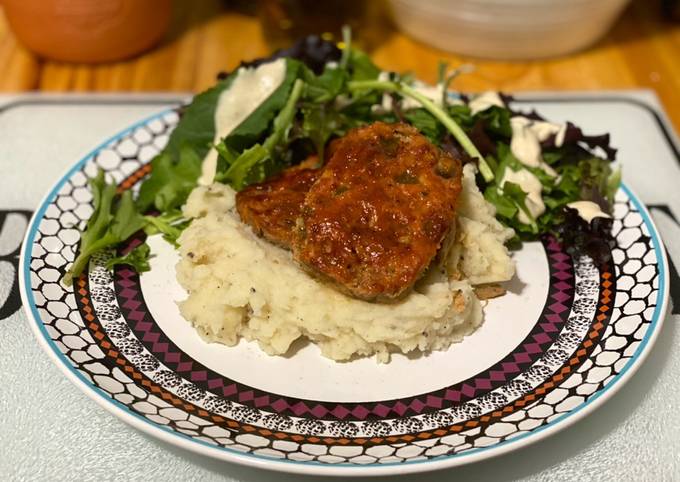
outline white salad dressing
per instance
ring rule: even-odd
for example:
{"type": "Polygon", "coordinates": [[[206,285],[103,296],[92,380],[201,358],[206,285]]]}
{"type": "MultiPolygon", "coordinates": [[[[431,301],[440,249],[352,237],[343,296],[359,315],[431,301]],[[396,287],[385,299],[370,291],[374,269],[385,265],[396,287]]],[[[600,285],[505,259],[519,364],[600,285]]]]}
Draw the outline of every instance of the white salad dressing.
{"type": "MultiPolygon", "coordinates": [[[[525,199],[525,206],[532,216],[535,219],[545,212],[546,208],[542,198],[542,185],[539,179],[532,173],[528,170],[523,168],[518,171],[513,171],[510,167],[506,168],[500,183],[501,190],[505,182],[511,182],[518,185],[527,195],[525,199]]],[[[528,217],[524,211],[520,210],[518,216],[519,221],[524,224],[531,224],[532,220],[528,217]]]]}
{"type": "Polygon", "coordinates": [[[607,218],[611,218],[611,216],[601,210],[598,204],[594,202],[590,201],[576,201],[576,202],[567,203],[567,207],[577,210],[579,216],[589,224],[594,218],[600,217],[607,218]]]}
{"type": "MultiPolygon", "coordinates": [[[[432,85],[417,82],[412,86],[414,90],[433,101],[434,104],[441,107],[443,103],[443,98],[444,92],[442,84],[432,85]]],[[[404,97],[402,104],[402,109],[406,110],[418,108],[423,106],[417,101],[409,97],[404,97]]]]}
{"type": "MultiPolygon", "coordinates": [[[[411,87],[416,91],[429,99],[437,106],[442,107],[444,91],[442,84],[432,85],[416,81],[411,87]]],[[[373,106],[374,110],[380,110],[384,112],[389,112],[393,110],[392,101],[392,97],[385,93],[382,98],[382,102],[380,106],[373,106]]],[[[404,96],[401,106],[402,110],[421,108],[422,104],[416,100],[409,97],[404,96]]],[[[390,72],[382,71],[379,75],[377,80],[382,81],[390,81],[390,72]]],[[[463,103],[460,99],[450,97],[446,102],[450,105],[458,105],[463,103]]]]}
{"type": "MultiPolygon", "coordinates": [[[[286,75],[286,60],[282,58],[259,66],[255,68],[240,68],[236,77],[229,88],[224,90],[219,96],[214,116],[215,128],[214,144],[218,143],[241,123],[280,86],[286,75]]],[[[218,154],[213,146],[204,158],[202,165],[202,172],[198,182],[201,186],[213,184],[216,173],[218,154]]]]}
{"type": "Polygon", "coordinates": [[[541,168],[547,173],[552,176],[557,176],[556,172],[547,164],[543,160],[542,155],[541,142],[547,140],[551,135],[555,134],[555,144],[558,148],[563,144],[566,131],[566,124],[560,125],[542,121],[535,121],[522,116],[515,116],[510,119],[512,131],[512,137],[510,146],[512,154],[521,162],[528,166],[541,168]]]}
{"type": "Polygon", "coordinates": [[[566,133],[566,124],[556,124],[545,121],[532,121],[531,125],[531,129],[535,132],[538,139],[542,142],[548,139],[551,135],[555,134],[555,147],[562,147],[566,133]]]}
{"type": "Polygon", "coordinates": [[[488,109],[493,106],[505,107],[504,103],[498,92],[492,91],[487,91],[472,98],[468,104],[472,115],[474,115],[478,113],[488,109]]]}

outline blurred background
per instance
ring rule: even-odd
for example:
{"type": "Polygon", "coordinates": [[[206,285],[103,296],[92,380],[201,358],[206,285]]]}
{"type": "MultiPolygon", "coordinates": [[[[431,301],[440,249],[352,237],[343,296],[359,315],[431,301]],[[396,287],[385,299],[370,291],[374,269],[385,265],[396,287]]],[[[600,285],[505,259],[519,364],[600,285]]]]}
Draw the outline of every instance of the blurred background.
{"type": "Polygon", "coordinates": [[[218,72],[235,68],[242,59],[251,59],[288,45],[303,35],[314,33],[337,37],[343,24],[351,25],[356,43],[371,54],[377,64],[387,70],[411,71],[424,81],[434,82],[439,59],[452,64],[473,63],[477,70],[456,80],[455,88],[466,91],[497,90],[513,91],[526,90],[653,88],[666,105],[677,128],[680,123],[680,79],[680,0],[262,0],[258,1],[220,0],[185,1],[155,0],[0,0],[0,63],[3,67],[0,91],[198,91],[211,86],[218,72]]]}

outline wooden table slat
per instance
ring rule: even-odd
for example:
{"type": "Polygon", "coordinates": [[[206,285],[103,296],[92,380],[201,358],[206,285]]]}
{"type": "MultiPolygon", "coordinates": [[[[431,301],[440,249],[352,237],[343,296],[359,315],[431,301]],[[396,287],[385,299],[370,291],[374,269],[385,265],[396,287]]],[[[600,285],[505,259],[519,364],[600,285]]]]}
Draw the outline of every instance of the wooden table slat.
{"type": "MultiPolygon", "coordinates": [[[[502,90],[509,92],[527,90],[652,88],[660,96],[676,128],[680,129],[680,23],[661,20],[656,2],[639,0],[633,2],[605,37],[596,45],[584,51],[555,59],[515,62],[474,59],[441,51],[418,42],[399,32],[384,17],[384,8],[370,8],[371,16],[355,33],[360,39],[367,39],[373,59],[384,69],[412,72],[425,81],[435,81],[437,61],[445,60],[455,65],[465,62],[476,64],[476,72],[459,77],[454,87],[463,91],[502,90]]],[[[4,68],[0,79],[0,91],[14,92],[35,90],[63,92],[107,91],[200,91],[212,85],[217,72],[235,68],[241,60],[264,55],[271,50],[257,16],[217,0],[206,0],[199,2],[176,2],[173,24],[165,40],[154,49],[130,60],[102,65],[77,65],[39,59],[16,41],[0,9],[0,64],[4,68]]]]}

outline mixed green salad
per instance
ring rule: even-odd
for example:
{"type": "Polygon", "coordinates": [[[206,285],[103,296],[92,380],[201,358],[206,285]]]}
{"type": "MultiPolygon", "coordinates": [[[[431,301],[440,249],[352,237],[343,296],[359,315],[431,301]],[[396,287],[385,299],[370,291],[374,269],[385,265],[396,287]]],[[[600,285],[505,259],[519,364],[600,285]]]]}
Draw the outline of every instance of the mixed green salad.
{"type": "MultiPolygon", "coordinates": [[[[582,200],[595,202],[603,212],[610,212],[614,195],[620,182],[620,173],[610,168],[616,152],[609,145],[609,136],[588,136],[568,122],[558,143],[554,134],[541,141],[543,166],[526,166],[513,154],[511,118],[519,114],[511,108],[511,98],[502,95],[503,105],[492,105],[473,114],[466,96],[449,93],[448,87],[457,72],[449,74],[445,65],[440,66],[439,87],[441,100],[425,95],[411,76],[382,72],[364,52],[352,47],[348,35],[340,45],[309,36],[291,48],[241,66],[254,67],[277,58],[285,58],[285,76],[275,91],[215,146],[215,112],[220,95],[230,88],[239,71],[219,75],[215,86],[196,96],[191,103],[180,110],[181,117],[164,150],[151,161],[152,169],[135,196],[129,191],[117,196],[115,186],[106,182],[102,171],[90,181],[94,202],[94,211],[82,234],[79,254],[66,276],[67,282],[83,272],[91,256],[98,251],[118,247],[133,234],[141,230],[148,234],[160,233],[173,244],[188,223],[180,212],[189,194],[197,185],[203,160],[212,147],[218,152],[216,181],[228,184],[237,190],[266,179],[316,153],[322,164],[328,142],[355,127],[378,121],[410,123],[435,144],[468,162],[478,165],[478,184],[486,199],[495,206],[498,220],[516,231],[515,242],[535,239],[549,233],[556,235],[574,252],[589,254],[598,261],[607,260],[611,220],[602,216],[587,222],[566,204],[582,200]],[[540,181],[545,212],[535,217],[527,207],[527,193],[520,185],[504,179],[508,170],[526,169],[540,181]]],[[[144,243],[127,254],[112,258],[108,265],[127,264],[141,272],[149,269],[150,248],[144,243]]],[[[528,119],[543,120],[537,113],[522,113],[528,119]]]]}

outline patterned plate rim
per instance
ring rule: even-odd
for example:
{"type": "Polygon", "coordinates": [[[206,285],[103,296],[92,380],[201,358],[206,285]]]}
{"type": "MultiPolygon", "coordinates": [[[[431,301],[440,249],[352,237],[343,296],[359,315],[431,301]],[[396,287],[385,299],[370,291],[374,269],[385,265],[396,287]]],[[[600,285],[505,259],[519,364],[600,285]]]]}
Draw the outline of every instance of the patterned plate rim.
{"type": "Polygon", "coordinates": [[[110,397],[102,390],[92,384],[72,366],[48,334],[37,310],[30,283],[30,267],[31,251],[39,223],[51,201],[57,194],[63,184],[102,149],[151,121],[169,113],[173,110],[166,109],[134,124],[112,136],[93,149],[67,170],[42,199],[29,224],[22,245],[19,274],[21,299],[30,326],[43,349],[71,382],[102,407],[138,430],[164,441],[202,455],[257,468],[304,474],[348,476],[389,475],[430,471],[462,465],[504,454],[537,442],[571,425],[594,411],[619,390],[631,378],[647,357],[657,338],[663,324],[668,305],[669,289],[667,281],[668,262],[666,252],[657,229],[646,207],[626,185],[622,184],[621,189],[636,207],[649,231],[654,251],[658,256],[659,284],[657,301],[649,327],[635,352],[626,364],[603,389],[593,394],[584,402],[548,423],[522,435],[488,447],[481,447],[458,454],[432,460],[426,460],[368,465],[328,465],[313,461],[280,460],[256,454],[244,453],[224,447],[219,448],[157,424],[129,410],[125,405],[110,397]]]}

